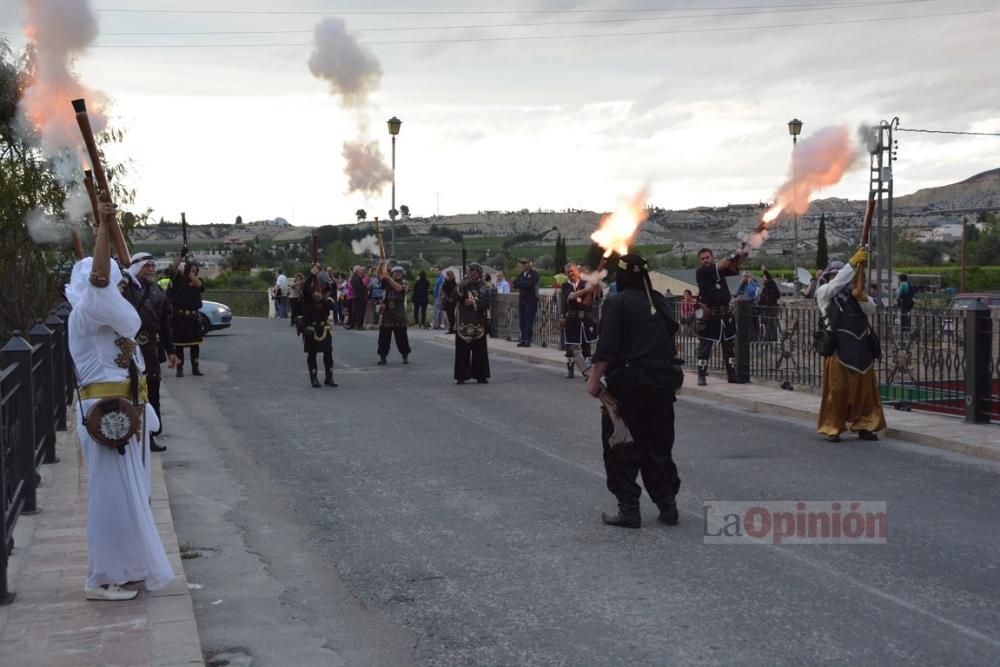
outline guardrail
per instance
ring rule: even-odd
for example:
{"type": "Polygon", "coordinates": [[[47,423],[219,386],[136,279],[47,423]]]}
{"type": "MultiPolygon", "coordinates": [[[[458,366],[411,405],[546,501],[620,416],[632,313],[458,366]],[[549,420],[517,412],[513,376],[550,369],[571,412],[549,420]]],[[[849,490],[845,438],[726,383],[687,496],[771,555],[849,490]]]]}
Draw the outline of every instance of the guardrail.
{"type": "Polygon", "coordinates": [[[269,296],[266,290],[206,290],[202,295],[204,300],[214,301],[224,304],[230,308],[234,316],[249,317],[268,317],[269,296]]]}
{"type": "Polygon", "coordinates": [[[38,468],[41,464],[57,462],[55,451],[56,431],[67,429],[67,406],[72,403],[74,383],[73,366],[69,354],[66,323],[69,309],[59,308],[43,322],[39,322],[31,329],[26,340],[17,330],[0,350],[0,510],[0,604],[7,604],[15,598],[6,581],[9,557],[14,547],[13,530],[20,515],[37,512],[37,489],[40,479],[38,468]]]}

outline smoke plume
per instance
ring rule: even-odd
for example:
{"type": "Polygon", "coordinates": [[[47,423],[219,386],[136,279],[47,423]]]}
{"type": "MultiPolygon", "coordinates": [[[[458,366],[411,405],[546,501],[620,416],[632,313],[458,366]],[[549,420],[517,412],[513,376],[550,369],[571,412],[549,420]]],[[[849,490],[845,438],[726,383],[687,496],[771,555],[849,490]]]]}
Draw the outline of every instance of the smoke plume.
{"type": "Polygon", "coordinates": [[[346,161],[345,172],[349,180],[349,192],[360,192],[372,196],[379,194],[384,186],[392,181],[392,171],[384,162],[375,141],[368,142],[363,140],[356,142],[344,142],[342,153],[346,161]]]}
{"type": "Polygon", "coordinates": [[[366,254],[377,255],[380,253],[376,235],[369,235],[359,240],[353,240],[351,243],[352,250],[355,255],[361,256],[366,254]]]}
{"type": "Polygon", "coordinates": [[[386,164],[376,141],[367,140],[366,122],[361,114],[368,101],[369,95],[377,89],[382,75],[381,65],[372,53],[365,49],[357,42],[356,35],[347,31],[344,21],[336,18],[326,18],[316,26],[314,34],[314,48],[308,63],[310,71],[314,76],[327,82],[331,94],[340,98],[343,107],[357,111],[357,140],[343,143],[342,153],[345,159],[345,173],[348,178],[348,193],[360,192],[369,197],[378,195],[386,184],[392,182],[392,170],[386,164]]]}
{"type": "Polygon", "coordinates": [[[354,35],[348,32],[343,20],[335,18],[327,18],[317,25],[314,32],[315,46],[309,60],[309,69],[313,75],[328,82],[331,94],[340,96],[345,107],[354,108],[365,105],[368,95],[378,87],[382,74],[381,66],[373,54],[359,45],[354,35]]]}
{"type": "Polygon", "coordinates": [[[69,225],[55,217],[48,214],[42,209],[35,208],[26,215],[25,222],[29,235],[33,242],[40,244],[50,244],[57,245],[69,242],[71,235],[69,225]]]}
{"type": "Polygon", "coordinates": [[[96,134],[103,131],[108,123],[103,111],[106,104],[105,96],[83,86],[71,70],[72,59],[82,54],[97,37],[97,24],[88,0],[24,0],[25,25],[24,30],[31,46],[30,79],[18,106],[18,126],[24,139],[38,144],[54,164],[57,177],[66,184],[79,178],[79,167],[85,154],[71,101],[80,98],[86,99],[91,123],[96,134]]]}

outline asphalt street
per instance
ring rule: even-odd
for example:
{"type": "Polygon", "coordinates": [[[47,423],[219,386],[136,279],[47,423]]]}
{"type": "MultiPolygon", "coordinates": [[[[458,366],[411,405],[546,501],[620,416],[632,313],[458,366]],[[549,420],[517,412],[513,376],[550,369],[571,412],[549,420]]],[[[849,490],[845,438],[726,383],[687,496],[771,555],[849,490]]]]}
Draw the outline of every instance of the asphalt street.
{"type": "Polygon", "coordinates": [[[598,402],[555,369],[493,356],[491,384],[457,386],[451,378],[453,351],[421,330],[410,333],[414,351],[407,367],[394,352],[385,367],[376,366],[376,332],[335,331],[336,388],[311,389],[299,340],[285,321],[237,318],[231,330],[208,336],[202,354],[203,378],[165,378],[165,468],[179,540],[193,558],[185,561],[206,656],[228,655],[233,665],[322,665],[899,664],[1000,665],[1000,465],[891,441],[826,443],[805,423],[682,398],[678,403],[675,454],[682,480],[679,527],[658,524],[654,507],[645,496],[641,531],[603,526],[599,514],[616,506],[603,481],[598,402]],[[881,545],[705,545],[703,507],[708,500],[858,500],[887,502],[888,541],[881,545]]]}

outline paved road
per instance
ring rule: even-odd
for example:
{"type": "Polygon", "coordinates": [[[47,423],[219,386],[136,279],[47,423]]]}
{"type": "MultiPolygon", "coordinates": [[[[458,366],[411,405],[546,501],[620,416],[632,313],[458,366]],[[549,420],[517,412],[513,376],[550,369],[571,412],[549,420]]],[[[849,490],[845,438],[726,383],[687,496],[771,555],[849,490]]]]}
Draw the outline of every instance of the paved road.
{"type": "Polygon", "coordinates": [[[203,587],[193,592],[205,652],[252,656],[256,664],[593,665],[873,663],[1000,664],[1000,533],[997,529],[1000,466],[892,442],[828,444],[816,437],[809,425],[685,399],[677,404],[682,523],[673,529],[655,522],[655,508],[644,498],[642,531],[605,528],[598,515],[614,505],[604,486],[596,402],[555,370],[494,357],[490,385],[453,385],[450,349],[415,331],[411,365],[375,366],[375,332],[336,332],[337,389],[310,389],[300,345],[285,322],[238,319],[228,333],[210,336],[202,354],[206,377],[166,380],[167,474],[179,539],[201,557],[184,561],[190,580],[203,587]],[[736,546],[703,544],[703,501],[716,500],[872,500],[888,502],[889,536],[887,545],[736,546]]]}

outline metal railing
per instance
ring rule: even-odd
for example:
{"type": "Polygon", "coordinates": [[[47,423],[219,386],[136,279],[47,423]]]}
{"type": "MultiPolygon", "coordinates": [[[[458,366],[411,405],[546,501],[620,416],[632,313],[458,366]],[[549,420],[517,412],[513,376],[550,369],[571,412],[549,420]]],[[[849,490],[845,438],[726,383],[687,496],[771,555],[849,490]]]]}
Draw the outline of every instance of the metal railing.
{"type": "Polygon", "coordinates": [[[56,430],[67,430],[67,406],[72,403],[74,382],[73,367],[69,354],[66,324],[69,310],[57,309],[44,323],[40,322],[33,327],[27,340],[17,330],[0,350],[0,510],[0,604],[10,603],[15,598],[8,585],[7,572],[9,557],[14,547],[13,530],[20,515],[37,511],[37,488],[40,481],[38,465],[56,462],[55,447],[56,430]]]}
{"type": "Polygon", "coordinates": [[[224,304],[230,308],[234,316],[249,317],[268,317],[269,298],[267,290],[206,290],[202,295],[204,300],[214,301],[224,304]]]}

